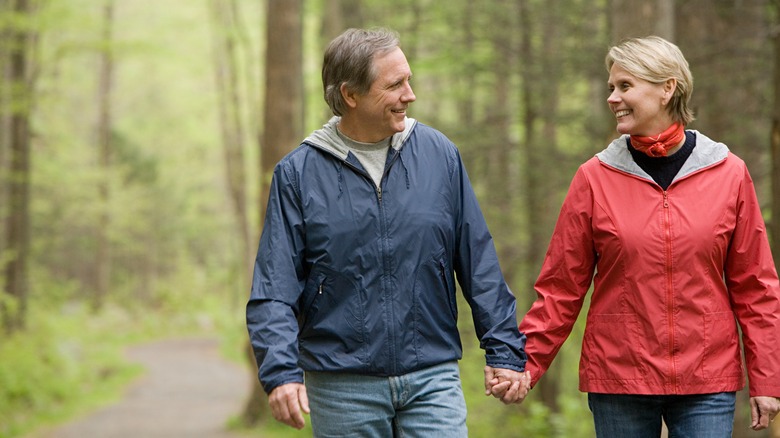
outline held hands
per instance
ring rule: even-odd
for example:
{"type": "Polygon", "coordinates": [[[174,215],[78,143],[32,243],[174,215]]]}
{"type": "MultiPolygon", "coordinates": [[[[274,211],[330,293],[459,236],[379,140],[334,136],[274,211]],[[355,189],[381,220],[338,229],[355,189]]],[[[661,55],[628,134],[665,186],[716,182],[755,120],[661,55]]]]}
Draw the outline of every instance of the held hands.
{"type": "Polygon", "coordinates": [[[288,425],[297,429],[302,429],[305,425],[305,421],[302,413],[310,414],[309,404],[306,389],[304,385],[300,383],[287,383],[279,386],[273,389],[269,395],[269,404],[274,418],[278,421],[288,425]]]}
{"type": "Polygon", "coordinates": [[[773,421],[780,411],[780,399],[775,397],[757,396],[750,398],[751,414],[751,428],[756,431],[765,429],[769,427],[769,423],[773,421]]]}
{"type": "Polygon", "coordinates": [[[529,371],[521,372],[508,369],[490,367],[486,366],[484,370],[485,376],[485,392],[486,396],[492,395],[496,398],[500,399],[504,404],[522,403],[530,390],[531,376],[529,371]]]}
{"type": "MultiPolygon", "coordinates": [[[[310,414],[308,398],[305,386],[300,383],[288,383],[274,388],[269,395],[268,399],[272,414],[276,420],[297,429],[302,429],[305,425],[303,413],[310,414]]],[[[522,403],[530,389],[531,377],[530,372],[518,372],[513,370],[486,366],[484,370],[486,395],[492,395],[506,404],[522,403]]],[[[776,399],[770,398],[779,404],[776,399]]]]}

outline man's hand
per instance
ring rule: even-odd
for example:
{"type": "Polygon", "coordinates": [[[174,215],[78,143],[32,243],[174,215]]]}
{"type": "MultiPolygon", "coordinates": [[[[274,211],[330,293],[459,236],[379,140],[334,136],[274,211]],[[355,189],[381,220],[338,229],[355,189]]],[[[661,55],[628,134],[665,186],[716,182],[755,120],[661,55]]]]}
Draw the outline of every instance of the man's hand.
{"type": "Polygon", "coordinates": [[[780,411],[780,399],[775,397],[757,396],[750,398],[751,414],[752,421],[751,424],[751,428],[756,431],[765,429],[769,427],[769,423],[773,421],[780,411]]]}
{"type": "Polygon", "coordinates": [[[273,415],[276,420],[288,425],[297,429],[302,429],[305,425],[305,421],[302,412],[309,414],[310,412],[308,399],[306,389],[304,385],[300,383],[287,383],[279,386],[273,389],[269,395],[269,404],[273,415]]]}
{"type": "Polygon", "coordinates": [[[531,376],[529,371],[521,372],[508,369],[490,367],[486,366],[484,370],[485,376],[485,395],[492,395],[496,398],[500,399],[504,404],[522,403],[530,389],[531,376]]]}

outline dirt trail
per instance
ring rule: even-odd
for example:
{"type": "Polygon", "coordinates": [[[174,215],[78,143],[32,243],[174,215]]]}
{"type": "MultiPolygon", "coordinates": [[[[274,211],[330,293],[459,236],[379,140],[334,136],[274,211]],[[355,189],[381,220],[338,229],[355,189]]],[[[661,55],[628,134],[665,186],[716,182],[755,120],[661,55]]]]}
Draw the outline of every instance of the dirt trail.
{"type": "Polygon", "coordinates": [[[213,339],[177,339],[156,342],[131,348],[128,352],[129,359],[140,364],[146,369],[146,373],[129,388],[121,401],[60,427],[36,432],[28,438],[127,438],[131,437],[156,438],[236,438],[242,435],[226,431],[226,421],[240,411],[250,388],[248,371],[226,360],[219,355],[217,341],[213,339]]]}

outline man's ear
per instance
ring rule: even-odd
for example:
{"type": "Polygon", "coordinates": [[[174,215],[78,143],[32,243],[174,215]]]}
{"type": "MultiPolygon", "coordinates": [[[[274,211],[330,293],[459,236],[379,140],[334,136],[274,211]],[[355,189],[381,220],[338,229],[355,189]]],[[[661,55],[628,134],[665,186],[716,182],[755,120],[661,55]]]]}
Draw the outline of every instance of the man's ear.
{"type": "Polygon", "coordinates": [[[347,87],[346,83],[342,83],[340,87],[340,92],[345,103],[351,108],[355,108],[357,104],[357,98],[356,93],[352,91],[347,87]]]}

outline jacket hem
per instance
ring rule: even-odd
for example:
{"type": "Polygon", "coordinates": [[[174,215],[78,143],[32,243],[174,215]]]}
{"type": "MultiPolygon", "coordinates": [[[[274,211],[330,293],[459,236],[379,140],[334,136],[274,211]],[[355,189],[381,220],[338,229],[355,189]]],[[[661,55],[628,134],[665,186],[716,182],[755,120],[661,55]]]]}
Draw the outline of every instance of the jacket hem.
{"type": "Polygon", "coordinates": [[[592,381],[579,385],[579,391],[587,393],[624,394],[643,395],[680,395],[707,394],[725,392],[737,392],[745,387],[744,382],[725,381],[710,382],[694,385],[682,385],[674,386],[670,384],[664,384],[660,385],[656,382],[648,382],[640,380],[628,380],[592,381]]]}

